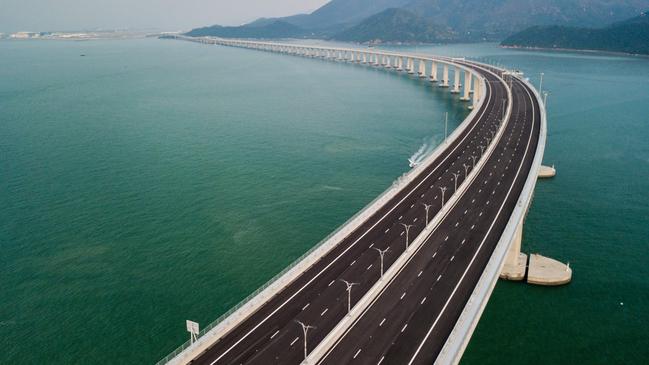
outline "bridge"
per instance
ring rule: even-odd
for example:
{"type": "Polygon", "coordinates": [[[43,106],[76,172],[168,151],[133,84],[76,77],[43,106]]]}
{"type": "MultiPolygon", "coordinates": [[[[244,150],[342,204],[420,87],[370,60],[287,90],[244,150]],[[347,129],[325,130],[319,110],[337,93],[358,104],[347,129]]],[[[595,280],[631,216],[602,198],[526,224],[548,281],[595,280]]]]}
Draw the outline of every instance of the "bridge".
{"type": "MultiPolygon", "coordinates": [[[[546,136],[546,114],[541,96],[520,73],[458,58],[400,53],[369,48],[357,49],[229,39],[170,36],[178,39],[220,46],[229,46],[381,68],[422,78],[459,95],[458,99],[472,109],[469,115],[424,161],[402,177],[390,188],[297,261],[181,347],[159,362],[173,364],[404,364],[455,363],[459,361],[499,277],[517,280],[525,278],[528,257],[520,252],[524,219],[532,199],[543,156],[546,136]]],[[[546,258],[556,268],[548,282],[560,283],[569,281],[572,272],[562,264],[546,258]]]]}

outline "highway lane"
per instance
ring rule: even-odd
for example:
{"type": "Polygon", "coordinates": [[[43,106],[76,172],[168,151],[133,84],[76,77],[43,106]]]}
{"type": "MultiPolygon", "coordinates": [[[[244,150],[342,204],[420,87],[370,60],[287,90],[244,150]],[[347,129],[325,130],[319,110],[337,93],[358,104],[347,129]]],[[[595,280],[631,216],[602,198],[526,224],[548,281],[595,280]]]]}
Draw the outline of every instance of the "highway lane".
{"type": "Polygon", "coordinates": [[[363,364],[429,364],[434,362],[463,309],[505,227],[522,189],[532,163],[540,129],[540,112],[535,100],[522,82],[514,82],[513,89],[514,99],[512,120],[484,170],[480,172],[474,183],[445,221],[426,241],[417,254],[339,341],[320,363],[327,364],[356,363],[363,364]]]}
{"type": "MultiPolygon", "coordinates": [[[[292,362],[299,363],[301,348],[294,338],[301,337],[301,330],[293,320],[300,319],[313,322],[318,328],[310,332],[311,349],[346,312],[346,297],[345,286],[338,279],[344,279],[360,283],[352,291],[352,305],[375,283],[379,276],[379,255],[373,248],[390,248],[385,258],[385,268],[392,264],[405,247],[404,230],[400,223],[415,224],[410,231],[410,241],[424,228],[425,210],[421,203],[422,199],[432,202],[430,218],[441,208],[441,186],[447,186],[446,199],[453,193],[455,178],[451,173],[461,171],[457,184],[462,182],[465,170],[463,164],[473,165],[473,157],[481,154],[479,147],[495,128],[501,112],[501,101],[504,96],[504,88],[501,84],[488,94],[489,101],[484,104],[478,114],[479,118],[473,121],[457,141],[412,183],[324,257],[268,302],[193,362],[197,364],[263,362],[287,362],[290,356],[292,362]]],[[[488,88],[494,88],[490,82],[488,88]]]]}

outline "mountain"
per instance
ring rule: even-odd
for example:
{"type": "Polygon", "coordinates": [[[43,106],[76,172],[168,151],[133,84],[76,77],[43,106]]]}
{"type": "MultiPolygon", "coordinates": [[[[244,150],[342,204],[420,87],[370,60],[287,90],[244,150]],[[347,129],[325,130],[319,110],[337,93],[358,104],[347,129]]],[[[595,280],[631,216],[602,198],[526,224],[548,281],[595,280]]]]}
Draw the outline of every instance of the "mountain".
{"type": "Polygon", "coordinates": [[[649,54],[649,13],[645,12],[638,16],[621,22],[617,22],[605,28],[588,28],[557,26],[537,26],[526,29],[509,37],[502,42],[502,46],[571,49],[586,50],[594,50],[640,54],[649,54]]]}
{"type": "Polygon", "coordinates": [[[193,37],[209,36],[214,36],[228,38],[298,38],[310,35],[309,32],[295,25],[280,20],[276,20],[266,24],[253,26],[249,25],[230,27],[225,27],[217,25],[194,29],[185,34],[193,37]]]}
{"type": "Polygon", "coordinates": [[[413,0],[332,0],[310,14],[303,14],[280,18],[272,19],[263,18],[249,24],[251,25],[258,24],[276,20],[284,21],[306,29],[318,31],[325,34],[340,30],[343,27],[347,27],[358,23],[366,18],[389,8],[396,8],[404,6],[413,0]]]}
{"type": "Polygon", "coordinates": [[[404,7],[438,24],[449,26],[460,34],[469,39],[475,38],[500,39],[534,25],[558,25],[580,27],[600,27],[604,25],[630,18],[649,8],[649,0],[458,0],[454,1],[442,0],[414,0],[404,7]]]}
{"type": "MultiPolygon", "coordinates": [[[[392,8],[399,8],[415,14],[429,23],[426,28],[431,26],[441,30],[450,29],[458,40],[501,40],[512,34],[532,26],[554,25],[576,27],[599,27],[633,17],[649,7],[649,0],[332,0],[311,14],[301,14],[280,18],[262,18],[241,27],[211,27],[213,35],[262,38],[295,37],[362,39],[371,38],[369,31],[376,31],[374,38],[390,36],[376,24],[376,20],[370,18],[392,8]],[[350,35],[344,35],[345,31],[350,31],[350,35]],[[365,21],[375,22],[373,26],[365,21]]],[[[396,41],[408,41],[412,39],[410,26],[394,18],[388,33],[404,35],[403,39],[388,37],[396,41]]],[[[423,38],[436,39],[432,36],[423,38]]],[[[398,18],[406,16],[402,14],[398,18]]]]}
{"type": "Polygon", "coordinates": [[[417,42],[434,43],[451,41],[456,39],[455,34],[444,27],[441,27],[424,18],[404,9],[391,8],[367,18],[360,23],[333,36],[334,39],[343,41],[364,42],[417,42]]]}

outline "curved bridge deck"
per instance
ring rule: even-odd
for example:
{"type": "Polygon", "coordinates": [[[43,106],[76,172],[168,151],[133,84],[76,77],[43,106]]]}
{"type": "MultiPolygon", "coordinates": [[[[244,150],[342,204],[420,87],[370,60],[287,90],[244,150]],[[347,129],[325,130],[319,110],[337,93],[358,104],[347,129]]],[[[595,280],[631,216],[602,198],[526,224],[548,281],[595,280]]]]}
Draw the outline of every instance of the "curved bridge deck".
{"type": "MultiPolygon", "coordinates": [[[[198,39],[203,42],[299,54],[305,56],[340,59],[338,51],[355,52],[357,62],[387,58],[398,65],[407,57],[405,70],[414,70],[416,59],[425,76],[425,62],[437,62],[465,72],[465,89],[473,84],[475,90],[466,90],[465,96],[473,92],[475,109],[447,142],[410,174],[404,183],[374,206],[325,250],[245,313],[223,323],[169,362],[178,363],[207,364],[300,364],[305,358],[304,333],[297,321],[314,327],[307,332],[309,362],[325,364],[357,363],[370,364],[432,363],[437,359],[470,299],[508,224],[534,169],[542,128],[541,106],[535,93],[527,84],[499,69],[466,61],[442,57],[432,58],[371,50],[354,50],[215,39],[198,39]],[[350,297],[343,281],[354,282],[350,297]],[[384,251],[383,278],[379,251],[384,251]],[[348,298],[351,310],[348,314],[348,298]]],[[[448,69],[443,77],[448,82],[448,69]]]]}

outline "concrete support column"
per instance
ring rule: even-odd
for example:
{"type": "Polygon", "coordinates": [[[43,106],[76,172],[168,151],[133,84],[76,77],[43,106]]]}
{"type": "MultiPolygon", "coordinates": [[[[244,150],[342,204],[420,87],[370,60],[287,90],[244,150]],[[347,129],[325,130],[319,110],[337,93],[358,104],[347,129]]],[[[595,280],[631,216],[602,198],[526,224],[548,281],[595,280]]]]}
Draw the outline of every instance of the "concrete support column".
{"type": "Polygon", "coordinates": [[[408,73],[410,74],[414,74],[414,59],[412,58],[408,58],[408,73]]]}
{"type": "Polygon", "coordinates": [[[443,73],[442,82],[440,85],[440,87],[445,87],[443,88],[449,87],[449,66],[446,64],[444,64],[443,67],[443,73]]]}
{"type": "Polygon", "coordinates": [[[419,71],[418,73],[421,78],[425,78],[426,76],[426,64],[424,60],[422,59],[421,59],[418,61],[419,65],[419,71]]]}
{"type": "Polygon", "coordinates": [[[476,78],[476,79],[474,82],[474,87],[473,102],[473,106],[476,107],[477,106],[481,96],[481,89],[480,80],[476,78]]]}
{"type": "Polygon", "coordinates": [[[460,91],[461,84],[460,83],[461,70],[458,66],[454,66],[454,81],[453,88],[451,92],[452,93],[459,93],[460,91]]]}
{"type": "Polygon", "coordinates": [[[401,57],[397,57],[396,63],[397,71],[403,71],[403,58],[401,57]]]}
{"type": "Polygon", "coordinates": [[[385,68],[391,68],[391,60],[389,56],[385,56],[387,57],[384,57],[385,62],[384,64],[385,68]]]}
{"type": "Polygon", "coordinates": [[[365,53],[363,53],[362,59],[362,63],[365,64],[367,63],[367,54],[365,53]]]}
{"type": "Polygon", "coordinates": [[[469,101],[470,99],[470,95],[472,84],[472,78],[473,78],[470,72],[469,71],[465,71],[464,76],[464,87],[463,92],[464,92],[462,97],[461,100],[465,101],[469,101]]]}
{"type": "Polygon", "coordinates": [[[436,82],[438,81],[437,76],[438,73],[437,66],[436,62],[433,61],[431,65],[430,77],[430,81],[432,82],[436,82]]]}
{"type": "Polygon", "coordinates": [[[500,276],[501,278],[509,280],[523,280],[526,272],[527,260],[527,255],[521,253],[521,248],[523,232],[523,225],[521,221],[516,230],[510,248],[506,255],[505,261],[500,276]]]}

